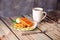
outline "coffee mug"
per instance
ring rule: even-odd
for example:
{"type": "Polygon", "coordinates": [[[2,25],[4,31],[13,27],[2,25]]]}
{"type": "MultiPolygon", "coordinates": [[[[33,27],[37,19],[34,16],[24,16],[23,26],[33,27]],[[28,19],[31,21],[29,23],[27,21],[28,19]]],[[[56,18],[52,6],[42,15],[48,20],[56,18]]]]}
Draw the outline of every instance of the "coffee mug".
{"type": "Polygon", "coordinates": [[[36,22],[41,22],[44,18],[45,20],[45,18],[47,15],[47,13],[43,11],[43,8],[35,7],[37,8],[33,8],[32,10],[33,20],[36,22]]]}

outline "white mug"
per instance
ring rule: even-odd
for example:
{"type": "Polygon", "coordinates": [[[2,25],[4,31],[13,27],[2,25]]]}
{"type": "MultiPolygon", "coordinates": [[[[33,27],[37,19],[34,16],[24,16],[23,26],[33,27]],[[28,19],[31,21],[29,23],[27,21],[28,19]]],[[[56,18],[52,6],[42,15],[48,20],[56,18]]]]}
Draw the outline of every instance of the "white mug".
{"type": "Polygon", "coordinates": [[[44,18],[45,20],[45,18],[47,14],[47,13],[43,11],[43,8],[35,7],[37,8],[34,8],[32,9],[33,19],[35,22],[41,22],[44,18]],[[45,15],[44,16],[44,14],[45,14],[45,15]]]}

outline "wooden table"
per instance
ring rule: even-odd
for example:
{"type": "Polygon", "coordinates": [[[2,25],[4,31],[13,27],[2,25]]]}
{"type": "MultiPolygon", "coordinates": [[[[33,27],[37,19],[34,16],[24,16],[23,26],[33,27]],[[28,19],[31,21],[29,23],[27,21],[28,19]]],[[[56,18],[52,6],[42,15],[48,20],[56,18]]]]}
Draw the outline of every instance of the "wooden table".
{"type": "MultiPolygon", "coordinates": [[[[15,29],[11,28],[12,23],[13,24],[12,20],[16,19],[18,17],[14,17],[8,18],[9,17],[5,18],[2,18],[1,16],[0,21],[0,40],[60,40],[60,24],[59,24],[52,20],[48,17],[47,17],[40,23],[38,25],[36,29],[32,31],[28,31],[27,33],[27,31],[25,32],[19,31],[15,29]]],[[[31,20],[32,20],[32,15],[22,15],[22,17],[25,17],[31,20]]],[[[20,15],[20,17],[21,17],[21,16],[20,15]]]]}

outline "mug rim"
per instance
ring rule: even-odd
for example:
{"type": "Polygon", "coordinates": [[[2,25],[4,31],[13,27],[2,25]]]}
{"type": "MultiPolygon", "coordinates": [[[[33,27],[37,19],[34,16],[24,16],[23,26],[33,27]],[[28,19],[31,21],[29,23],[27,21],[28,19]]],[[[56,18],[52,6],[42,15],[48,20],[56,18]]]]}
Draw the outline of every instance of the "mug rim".
{"type": "Polygon", "coordinates": [[[43,11],[43,8],[38,7],[34,7],[36,8],[32,8],[34,9],[32,10],[37,9],[41,11],[43,11]]]}

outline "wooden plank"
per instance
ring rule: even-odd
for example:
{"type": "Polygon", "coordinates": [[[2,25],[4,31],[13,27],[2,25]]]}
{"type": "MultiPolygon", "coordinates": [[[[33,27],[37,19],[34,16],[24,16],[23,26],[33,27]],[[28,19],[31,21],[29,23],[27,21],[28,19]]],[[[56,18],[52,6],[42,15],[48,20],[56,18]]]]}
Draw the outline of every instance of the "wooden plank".
{"type": "Polygon", "coordinates": [[[45,33],[55,40],[60,40],[60,27],[58,26],[59,25],[54,22],[52,23],[44,22],[40,24],[39,25],[39,29],[42,29],[40,30],[45,31],[45,33]]]}
{"type": "Polygon", "coordinates": [[[60,18],[58,21],[59,25],[60,23],[60,18]]]}
{"type": "MultiPolygon", "coordinates": [[[[38,33],[34,35],[35,34],[25,35],[26,36],[21,35],[21,31],[18,31],[11,28],[15,33],[21,40],[46,40],[44,39],[48,40],[52,40],[46,36],[46,35],[42,33],[38,33]],[[43,38],[44,37],[46,38],[43,38]]],[[[12,24],[10,20],[11,19],[6,19],[5,22],[10,26],[12,24]],[[9,21],[8,22],[8,20],[9,20],[9,21]]],[[[40,31],[40,30],[39,29],[39,31],[40,31]]]]}
{"type": "Polygon", "coordinates": [[[11,29],[17,36],[20,40],[30,40],[30,37],[31,39],[32,40],[32,38],[31,37],[27,36],[29,37],[25,36],[23,36],[21,35],[21,31],[16,30],[12,28],[11,27],[12,23],[13,24],[11,20],[9,18],[3,19],[1,20],[5,20],[4,21],[11,29]]]}
{"type": "MultiPolygon", "coordinates": [[[[8,39],[3,30],[0,28],[0,40],[8,40],[8,39]]],[[[0,27],[1,27],[1,26],[0,25],[0,27]]]]}
{"type": "MultiPolygon", "coordinates": [[[[55,40],[60,40],[60,33],[59,35],[60,31],[60,24],[59,24],[52,20],[47,17],[49,20],[50,21],[53,23],[46,22],[42,22],[39,24],[38,25],[39,30],[40,29],[48,35],[55,40]]],[[[45,20],[47,20],[46,18],[45,20]]],[[[31,15],[30,14],[30,16],[31,16],[31,15]]]]}
{"type": "MultiPolygon", "coordinates": [[[[33,40],[33,37],[32,39],[30,35],[37,34],[41,32],[39,29],[35,29],[37,30],[29,31],[27,32],[26,30],[24,33],[24,31],[20,34],[25,35],[26,35],[27,38],[28,36],[30,40],[33,40]]],[[[14,17],[12,18],[13,20],[17,18],[19,17],[14,17]]]]}
{"type": "MultiPolygon", "coordinates": [[[[52,40],[45,35],[46,34],[40,33],[38,34],[29,35],[34,38],[32,39],[39,40],[52,40]]],[[[31,20],[32,22],[33,20],[33,19],[27,15],[25,15],[25,17],[31,20]]],[[[37,25],[37,27],[38,27],[38,26],[37,25]]]]}
{"type": "Polygon", "coordinates": [[[18,40],[11,31],[7,28],[5,24],[0,20],[0,27],[4,32],[6,34],[3,34],[7,36],[9,40],[18,40]]]}
{"type": "Polygon", "coordinates": [[[48,15],[50,18],[58,23],[60,23],[60,11],[58,10],[54,10],[56,11],[48,12],[48,15]]]}
{"type": "Polygon", "coordinates": [[[56,40],[60,40],[60,28],[54,23],[52,24],[48,23],[46,24],[52,28],[51,30],[53,31],[49,31],[45,33],[48,34],[52,37],[56,40]],[[52,35],[53,35],[54,36],[52,36],[52,35]]]}
{"type": "Polygon", "coordinates": [[[58,16],[57,20],[58,18],[58,22],[60,25],[60,10],[56,10],[55,12],[57,13],[57,18],[58,16]]]}
{"type": "Polygon", "coordinates": [[[29,35],[35,40],[52,40],[46,36],[46,35],[42,33],[38,33],[38,34],[29,35]]]}

